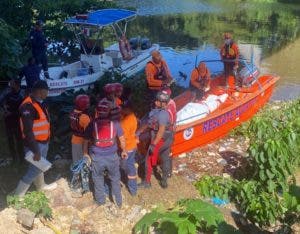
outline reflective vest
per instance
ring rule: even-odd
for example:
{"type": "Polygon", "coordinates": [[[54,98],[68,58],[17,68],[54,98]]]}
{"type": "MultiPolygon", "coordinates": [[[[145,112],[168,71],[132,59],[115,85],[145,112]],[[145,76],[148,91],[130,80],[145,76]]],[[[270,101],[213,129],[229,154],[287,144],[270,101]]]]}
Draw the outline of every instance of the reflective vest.
{"type": "Polygon", "coordinates": [[[168,102],[167,108],[166,110],[168,111],[170,120],[170,123],[173,129],[174,130],[175,130],[176,120],[176,115],[177,111],[176,108],[176,104],[173,99],[170,99],[169,104],[168,102]]]}
{"type": "Polygon", "coordinates": [[[72,131],[75,136],[83,137],[84,135],[84,129],[80,124],[80,116],[83,114],[88,114],[83,112],[82,111],[78,112],[74,110],[70,113],[70,126],[72,131]]]}
{"type": "Polygon", "coordinates": [[[155,75],[154,74],[154,79],[161,80],[166,80],[168,78],[167,75],[167,71],[164,63],[162,60],[161,63],[162,63],[160,67],[157,66],[153,61],[149,61],[147,64],[149,63],[153,65],[156,69],[157,71],[155,75]]]}
{"type": "MultiPolygon", "coordinates": [[[[50,124],[47,118],[46,114],[48,115],[48,113],[45,113],[44,112],[40,105],[36,102],[33,102],[30,96],[28,96],[28,97],[24,99],[21,105],[22,107],[22,105],[30,103],[34,108],[37,111],[39,118],[33,120],[33,125],[32,130],[36,141],[45,141],[49,140],[50,136],[50,124]]],[[[20,119],[20,126],[22,134],[23,140],[25,137],[25,133],[24,135],[23,128],[24,130],[22,119],[20,119]]]]}
{"type": "Polygon", "coordinates": [[[94,138],[94,145],[101,148],[110,147],[114,145],[115,144],[116,134],[116,130],[113,122],[109,120],[103,120],[99,119],[94,121],[94,130],[93,134],[94,138]]]}

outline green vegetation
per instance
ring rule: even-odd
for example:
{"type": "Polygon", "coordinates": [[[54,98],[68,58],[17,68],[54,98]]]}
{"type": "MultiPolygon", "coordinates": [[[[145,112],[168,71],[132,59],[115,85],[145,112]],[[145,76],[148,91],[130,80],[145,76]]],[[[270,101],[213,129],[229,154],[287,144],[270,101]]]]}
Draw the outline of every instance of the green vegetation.
{"type": "Polygon", "coordinates": [[[229,234],[240,233],[235,228],[225,223],[222,213],[216,208],[212,205],[201,200],[197,199],[185,199],[178,202],[174,208],[167,210],[162,209],[160,210],[154,210],[150,213],[146,214],[134,227],[134,233],[148,234],[151,230],[157,233],[174,234],[178,233],[183,234],[192,234],[200,232],[210,233],[229,234]]]}
{"type": "Polygon", "coordinates": [[[284,226],[289,227],[299,218],[300,210],[300,187],[296,186],[294,175],[298,166],[300,165],[300,99],[295,101],[281,105],[279,109],[268,107],[268,110],[263,110],[249,122],[245,124],[235,131],[235,134],[242,134],[250,139],[250,145],[248,150],[249,156],[247,158],[250,168],[246,173],[244,177],[239,180],[205,176],[199,181],[194,184],[202,196],[211,198],[215,196],[224,199],[228,199],[236,204],[241,213],[246,215],[247,219],[253,223],[265,228],[274,225],[277,220],[284,226]]]}
{"type": "Polygon", "coordinates": [[[16,209],[26,208],[28,209],[37,215],[40,215],[48,219],[52,217],[52,211],[50,207],[49,206],[49,200],[45,195],[43,192],[39,192],[35,191],[34,192],[26,193],[26,194],[23,199],[17,196],[9,196],[7,197],[7,201],[8,205],[13,207],[16,209]]]}

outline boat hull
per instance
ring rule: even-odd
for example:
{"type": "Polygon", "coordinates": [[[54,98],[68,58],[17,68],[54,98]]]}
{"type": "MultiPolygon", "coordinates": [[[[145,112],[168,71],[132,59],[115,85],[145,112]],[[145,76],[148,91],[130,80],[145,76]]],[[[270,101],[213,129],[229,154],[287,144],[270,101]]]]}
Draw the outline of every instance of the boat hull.
{"type": "MultiPolygon", "coordinates": [[[[229,91],[234,98],[234,94],[242,94],[242,98],[235,100],[229,100],[223,105],[225,106],[207,116],[207,117],[185,125],[177,126],[172,147],[172,156],[177,156],[182,153],[191,151],[196,148],[212,142],[223,137],[233,129],[238,126],[243,122],[249,119],[270,99],[276,82],[280,78],[269,75],[259,77],[257,84],[256,82],[251,88],[242,90],[241,92],[229,91]]],[[[180,109],[186,101],[190,94],[186,92],[186,94],[181,95],[175,100],[180,109]]],[[[214,92],[218,92],[217,88],[214,92]]]]}

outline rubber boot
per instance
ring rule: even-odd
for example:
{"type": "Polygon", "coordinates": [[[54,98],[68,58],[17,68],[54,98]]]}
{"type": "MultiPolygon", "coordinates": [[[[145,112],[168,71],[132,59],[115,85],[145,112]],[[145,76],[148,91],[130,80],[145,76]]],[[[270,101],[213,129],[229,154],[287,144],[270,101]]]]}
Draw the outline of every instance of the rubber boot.
{"type": "Polygon", "coordinates": [[[40,173],[33,182],[36,187],[37,190],[53,190],[57,188],[57,184],[56,183],[46,184],[45,185],[44,178],[44,173],[40,173]]]}
{"type": "Polygon", "coordinates": [[[15,190],[14,195],[21,197],[23,197],[26,193],[30,186],[30,184],[25,183],[21,180],[20,180],[16,189],[15,190]]]}

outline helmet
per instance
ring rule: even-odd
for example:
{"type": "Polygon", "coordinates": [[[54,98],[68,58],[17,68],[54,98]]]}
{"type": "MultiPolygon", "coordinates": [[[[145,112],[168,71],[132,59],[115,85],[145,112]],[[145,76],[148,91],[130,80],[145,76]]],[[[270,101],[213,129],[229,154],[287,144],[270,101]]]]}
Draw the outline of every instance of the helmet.
{"type": "Polygon", "coordinates": [[[170,99],[170,97],[166,92],[162,91],[158,92],[156,96],[156,100],[161,102],[168,103],[170,99]]]}
{"type": "Polygon", "coordinates": [[[109,117],[109,115],[110,109],[109,104],[105,98],[101,100],[100,100],[96,108],[96,115],[98,118],[105,119],[109,117]]]}
{"type": "Polygon", "coordinates": [[[118,92],[122,92],[123,90],[123,85],[120,83],[115,83],[111,84],[114,85],[116,93],[117,92],[118,94],[118,92]]]}
{"type": "Polygon", "coordinates": [[[88,109],[90,105],[90,99],[88,95],[81,94],[83,95],[78,95],[75,99],[75,104],[76,108],[82,111],[88,109]]]}
{"type": "Polygon", "coordinates": [[[115,92],[115,86],[111,83],[107,83],[109,84],[106,84],[103,88],[104,91],[106,95],[107,95],[111,94],[115,92]]]}
{"type": "Polygon", "coordinates": [[[161,91],[165,93],[170,97],[172,93],[171,89],[168,87],[164,87],[161,91]]]}

